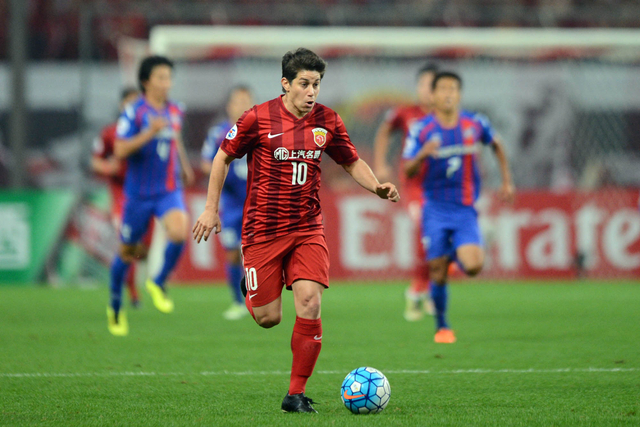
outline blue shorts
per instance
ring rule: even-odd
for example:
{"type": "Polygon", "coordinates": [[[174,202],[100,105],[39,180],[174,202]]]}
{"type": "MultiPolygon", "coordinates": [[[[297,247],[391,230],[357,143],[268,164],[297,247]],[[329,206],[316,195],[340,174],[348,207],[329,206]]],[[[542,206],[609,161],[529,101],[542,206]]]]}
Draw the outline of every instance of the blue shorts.
{"type": "Polygon", "coordinates": [[[186,211],[182,190],[177,190],[163,195],[144,198],[127,198],[124,205],[124,210],[120,235],[121,241],[126,244],[135,244],[139,242],[147,230],[153,216],[160,218],[169,211],[175,209],[186,211]]]}
{"type": "Polygon", "coordinates": [[[231,250],[240,248],[241,244],[242,223],[243,219],[243,213],[242,209],[222,210],[220,218],[222,223],[222,229],[218,237],[223,247],[227,250],[231,250]]]}
{"type": "Polygon", "coordinates": [[[427,260],[453,255],[459,246],[470,244],[482,246],[482,239],[477,218],[477,212],[473,206],[462,206],[457,204],[428,201],[423,207],[423,244],[427,253],[427,260]]]}

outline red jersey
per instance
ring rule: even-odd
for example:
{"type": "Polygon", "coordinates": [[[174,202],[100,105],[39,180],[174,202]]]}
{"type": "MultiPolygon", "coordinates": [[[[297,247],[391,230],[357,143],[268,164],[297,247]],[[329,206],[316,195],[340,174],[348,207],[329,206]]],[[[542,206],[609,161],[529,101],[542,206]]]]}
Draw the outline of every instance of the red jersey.
{"type": "Polygon", "coordinates": [[[319,196],[321,177],[320,164],[322,153],[326,152],[339,165],[350,164],[360,159],[341,118],[336,112],[321,104],[316,103],[312,111],[299,120],[286,109],[281,96],[246,111],[229,133],[220,148],[228,155],[239,158],[246,154],[248,167],[247,192],[244,208],[242,238],[243,244],[262,242],[294,232],[322,232],[323,228],[319,196]]]}
{"type": "MultiPolygon", "coordinates": [[[[385,122],[389,124],[392,130],[401,130],[403,134],[403,138],[408,135],[411,125],[428,114],[418,105],[412,105],[408,106],[403,106],[390,110],[385,119],[385,122]]],[[[403,150],[404,148],[404,138],[403,140],[403,150]]]]}
{"type": "MultiPolygon", "coordinates": [[[[104,127],[99,136],[94,139],[93,146],[93,156],[103,159],[108,159],[114,156],[114,148],[116,137],[116,123],[114,123],[104,127]]],[[[109,184],[114,202],[114,210],[117,211],[120,207],[123,197],[123,188],[126,171],[126,161],[122,160],[120,162],[121,166],[118,174],[113,176],[108,177],[109,184]]]]}

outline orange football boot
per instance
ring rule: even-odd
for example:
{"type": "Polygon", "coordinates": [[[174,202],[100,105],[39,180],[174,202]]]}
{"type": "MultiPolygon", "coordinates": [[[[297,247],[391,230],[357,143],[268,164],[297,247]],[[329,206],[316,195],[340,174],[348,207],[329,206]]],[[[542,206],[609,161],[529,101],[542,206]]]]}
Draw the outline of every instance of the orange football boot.
{"type": "Polygon", "coordinates": [[[453,331],[451,329],[445,328],[440,328],[436,333],[434,337],[434,342],[436,343],[440,343],[451,344],[456,342],[456,338],[453,331]]]}

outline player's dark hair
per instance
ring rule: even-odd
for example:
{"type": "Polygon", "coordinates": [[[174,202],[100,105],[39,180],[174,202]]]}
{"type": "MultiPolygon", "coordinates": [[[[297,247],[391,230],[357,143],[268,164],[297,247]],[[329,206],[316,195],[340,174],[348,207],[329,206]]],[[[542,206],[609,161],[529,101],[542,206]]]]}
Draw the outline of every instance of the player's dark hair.
{"type": "Polygon", "coordinates": [[[435,75],[434,76],[438,73],[440,69],[438,65],[434,63],[425,63],[418,71],[416,75],[417,78],[420,78],[423,74],[427,73],[431,73],[435,75]]]}
{"type": "Polygon", "coordinates": [[[435,90],[438,81],[443,78],[451,78],[457,80],[460,89],[462,89],[463,83],[462,84],[462,79],[459,74],[456,73],[451,71],[442,71],[437,73],[436,74],[432,83],[432,90],[435,90]]]}
{"type": "Polygon", "coordinates": [[[130,86],[123,88],[121,92],[120,100],[123,101],[128,97],[133,94],[137,94],[139,91],[136,87],[130,86]]]}
{"type": "Polygon", "coordinates": [[[316,71],[320,73],[320,78],[323,79],[327,64],[320,56],[308,49],[300,47],[295,51],[290,51],[285,54],[282,59],[282,76],[290,82],[294,80],[300,71],[316,71]]]}
{"type": "Polygon", "coordinates": [[[172,70],[174,66],[172,61],[165,57],[161,56],[149,56],[144,59],[140,65],[139,69],[138,78],[139,87],[143,94],[145,90],[143,83],[147,82],[151,75],[154,68],[158,66],[164,65],[169,66],[172,70]]]}
{"type": "Polygon", "coordinates": [[[246,85],[241,84],[234,86],[230,89],[228,91],[226,96],[224,105],[228,105],[229,101],[230,101],[232,96],[237,92],[246,92],[251,95],[252,94],[252,90],[246,85]]]}

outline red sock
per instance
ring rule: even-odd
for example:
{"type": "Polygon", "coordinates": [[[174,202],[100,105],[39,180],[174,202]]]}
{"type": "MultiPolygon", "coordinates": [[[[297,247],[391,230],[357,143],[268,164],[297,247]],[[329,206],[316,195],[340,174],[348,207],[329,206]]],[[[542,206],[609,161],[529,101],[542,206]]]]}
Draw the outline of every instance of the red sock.
{"type": "Polygon", "coordinates": [[[249,295],[248,293],[247,296],[245,298],[245,304],[252,317],[256,320],[250,300],[249,295]]]}
{"type": "Polygon", "coordinates": [[[429,290],[429,267],[427,261],[419,261],[417,266],[414,268],[413,277],[411,283],[411,290],[415,295],[427,293],[429,290]]]}
{"type": "Polygon", "coordinates": [[[135,282],[135,277],[136,263],[131,263],[131,264],[126,277],[127,286],[131,300],[134,301],[138,301],[138,294],[135,282]]]}
{"type": "Polygon", "coordinates": [[[321,319],[304,319],[297,316],[293,331],[291,342],[291,347],[293,355],[293,359],[289,392],[290,395],[302,393],[305,391],[306,384],[313,371],[321,349],[322,327],[321,319]]]}

